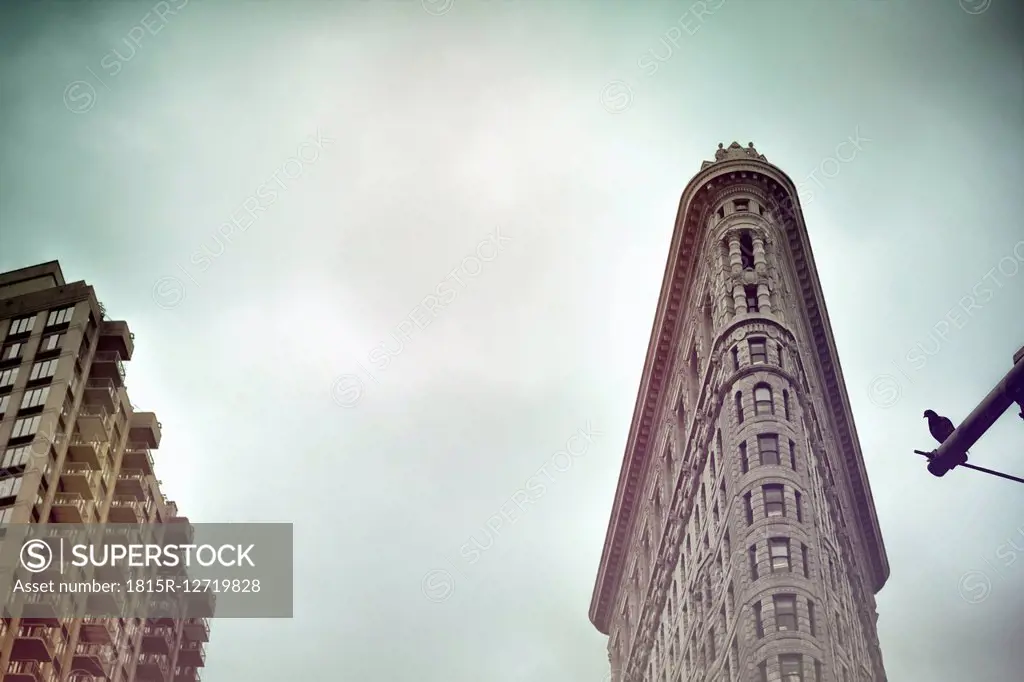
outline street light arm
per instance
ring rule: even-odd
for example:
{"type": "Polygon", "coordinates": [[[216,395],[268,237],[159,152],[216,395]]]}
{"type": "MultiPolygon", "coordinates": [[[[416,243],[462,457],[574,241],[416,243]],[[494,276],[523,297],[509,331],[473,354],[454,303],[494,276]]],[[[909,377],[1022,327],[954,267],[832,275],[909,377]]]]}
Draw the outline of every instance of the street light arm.
{"type": "Polygon", "coordinates": [[[1024,400],[1024,356],[1018,356],[1013,367],[1006,375],[941,445],[932,457],[941,461],[956,461],[963,456],[1012,404],[1024,400]]]}

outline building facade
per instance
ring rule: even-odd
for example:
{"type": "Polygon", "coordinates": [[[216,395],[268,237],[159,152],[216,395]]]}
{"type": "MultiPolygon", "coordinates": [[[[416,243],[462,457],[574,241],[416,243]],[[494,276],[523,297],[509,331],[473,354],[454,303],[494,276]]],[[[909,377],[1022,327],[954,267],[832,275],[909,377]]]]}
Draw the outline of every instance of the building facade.
{"type": "MultiPolygon", "coordinates": [[[[0,525],[33,523],[110,524],[174,523],[166,529],[183,537],[191,537],[192,526],[163,495],[154,473],[153,450],[159,447],[162,429],[154,413],[135,410],[126,393],[124,364],[133,356],[133,337],[124,321],[109,321],[91,286],[82,281],[66,283],[57,261],[0,274],[0,525]]],[[[8,609],[14,596],[6,594],[0,628],[0,681],[5,682],[196,682],[204,662],[209,633],[208,618],[66,618],[83,598],[123,599],[123,595],[44,595],[30,619],[8,609]]],[[[213,612],[212,598],[206,610],[187,609],[189,614],[213,612]]]]}
{"type": "Polygon", "coordinates": [[[613,682],[886,682],[876,628],[875,594],[884,586],[889,570],[845,386],[794,182],[750,146],[733,143],[704,164],[683,193],[590,612],[591,622],[607,636],[613,682]]]}

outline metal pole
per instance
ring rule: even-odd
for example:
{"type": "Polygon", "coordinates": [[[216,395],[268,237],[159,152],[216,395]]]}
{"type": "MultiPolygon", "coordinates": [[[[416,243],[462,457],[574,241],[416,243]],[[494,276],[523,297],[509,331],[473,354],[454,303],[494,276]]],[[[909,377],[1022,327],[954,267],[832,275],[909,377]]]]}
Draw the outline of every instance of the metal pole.
{"type": "Polygon", "coordinates": [[[935,457],[945,461],[955,460],[966,453],[1012,404],[1022,399],[1024,391],[1024,347],[1014,355],[1015,365],[981,402],[941,445],[935,453],[935,457]]]}
{"type": "MultiPolygon", "coordinates": [[[[1024,483],[1024,479],[997,471],[974,465],[967,463],[958,466],[971,469],[1006,479],[1021,483],[1024,483]]],[[[935,455],[932,453],[915,450],[914,452],[930,459],[935,455]]]]}

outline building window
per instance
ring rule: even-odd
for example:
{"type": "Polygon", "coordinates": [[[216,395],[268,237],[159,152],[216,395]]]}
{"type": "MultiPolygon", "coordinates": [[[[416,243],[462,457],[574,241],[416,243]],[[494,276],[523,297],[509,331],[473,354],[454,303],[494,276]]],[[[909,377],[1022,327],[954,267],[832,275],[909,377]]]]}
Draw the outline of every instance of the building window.
{"type": "Polygon", "coordinates": [[[710,627],[708,633],[708,642],[709,662],[714,660],[717,655],[715,639],[715,632],[714,627],[710,627]]]}
{"type": "Polygon", "coordinates": [[[789,440],[789,457],[791,468],[795,471],[797,470],[795,452],[795,445],[793,440],[789,440]]]}
{"type": "Polygon", "coordinates": [[[69,323],[74,315],[74,305],[63,309],[51,311],[47,318],[46,327],[49,327],[69,323]]]}
{"type": "Polygon", "coordinates": [[[40,416],[36,415],[31,417],[23,418],[16,421],[10,438],[17,438],[34,435],[37,432],[40,421],[40,416]]]}
{"type": "Polygon", "coordinates": [[[9,393],[4,395],[0,396],[0,419],[7,410],[10,401],[10,397],[9,393]]]}
{"type": "Polygon", "coordinates": [[[722,219],[725,217],[725,211],[724,206],[720,206],[722,207],[719,207],[716,213],[719,218],[722,219]]]}
{"type": "Polygon", "coordinates": [[[733,365],[734,371],[738,370],[740,365],[739,362],[739,355],[737,347],[733,347],[731,351],[733,365]]]}
{"type": "Polygon", "coordinates": [[[0,370],[0,388],[5,388],[14,384],[20,368],[17,367],[5,370],[0,370]]]}
{"type": "Polygon", "coordinates": [[[755,581],[759,578],[759,574],[757,562],[757,553],[756,544],[748,548],[748,557],[751,577],[751,581],[755,581]]]}
{"type": "Polygon", "coordinates": [[[750,203],[748,199],[736,199],[733,203],[735,211],[749,211],[749,205],[750,203]]]}
{"type": "Polygon", "coordinates": [[[757,292],[757,285],[746,285],[744,288],[744,293],[746,302],[747,312],[750,313],[759,312],[759,308],[757,292]]]}
{"type": "Polygon", "coordinates": [[[740,455],[740,459],[741,473],[746,474],[749,470],[749,461],[747,451],[747,447],[745,442],[739,444],[740,455]]]}
{"type": "Polygon", "coordinates": [[[778,360],[778,364],[780,369],[785,369],[785,352],[782,344],[778,344],[777,347],[778,360]]]}
{"type": "Polygon", "coordinates": [[[29,380],[32,381],[49,378],[53,376],[57,368],[58,360],[54,359],[35,363],[32,368],[29,380]]]}
{"type": "Polygon", "coordinates": [[[762,489],[764,497],[764,501],[765,513],[768,518],[785,516],[784,491],[782,485],[765,485],[762,489]]]}
{"type": "Polygon", "coordinates": [[[804,682],[802,656],[798,654],[787,654],[779,656],[779,663],[782,682],[804,682]]]}
{"type": "Polygon", "coordinates": [[[809,551],[807,546],[801,543],[801,555],[803,566],[803,573],[805,578],[810,578],[809,563],[809,551]]]}
{"type": "Polygon", "coordinates": [[[797,631],[797,621],[795,601],[795,595],[774,595],[773,600],[777,630],[781,632],[786,631],[797,631]]]}
{"type": "Polygon", "coordinates": [[[714,480],[716,476],[715,452],[712,450],[709,454],[709,468],[711,479],[714,480]]]}
{"type": "Polygon", "coordinates": [[[744,269],[750,269],[754,268],[754,264],[753,241],[750,233],[745,231],[740,234],[739,242],[740,246],[741,264],[744,269]]]}
{"type": "Polygon", "coordinates": [[[809,628],[809,632],[812,636],[816,636],[817,632],[816,621],[815,605],[812,600],[808,599],[807,605],[808,609],[809,628]]]}
{"type": "Polygon", "coordinates": [[[45,336],[42,338],[38,352],[47,352],[55,350],[59,348],[61,339],[64,334],[58,333],[45,336]]]}
{"type": "Polygon", "coordinates": [[[760,461],[761,465],[779,465],[780,461],[778,449],[778,437],[774,434],[760,434],[757,438],[760,461]]]}
{"type": "Polygon", "coordinates": [[[35,317],[34,315],[13,320],[8,333],[9,337],[18,334],[30,333],[34,325],[35,317]]]}
{"type": "Polygon", "coordinates": [[[22,400],[21,409],[36,407],[45,404],[51,387],[47,386],[42,388],[26,391],[22,400]]]}
{"type": "Polygon", "coordinates": [[[783,397],[784,417],[786,420],[790,420],[790,412],[789,395],[787,390],[783,390],[783,397]]]}
{"type": "Polygon", "coordinates": [[[30,447],[26,446],[9,448],[4,451],[2,462],[0,460],[0,469],[6,469],[26,465],[31,455],[30,447]]]}
{"type": "Polygon", "coordinates": [[[749,349],[751,361],[752,364],[767,364],[768,360],[766,341],[762,338],[752,339],[749,342],[749,349]]]}
{"type": "Polygon", "coordinates": [[[6,361],[20,358],[24,344],[20,342],[13,342],[3,346],[2,351],[0,351],[0,361],[6,361]]]}
{"type": "Polygon", "coordinates": [[[795,494],[795,510],[797,522],[803,523],[802,502],[802,495],[798,490],[795,494]]]}
{"type": "Polygon", "coordinates": [[[763,662],[758,665],[759,677],[759,682],[770,682],[768,674],[767,666],[767,662],[763,662]]]}
{"type": "Polygon", "coordinates": [[[739,424],[743,424],[744,420],[744,417],[742,401],[742,392],[738,391],[735,395],[735,406],[737,418],[739,424]]]}
{"type": "Polygon", "coordinates": [[[760,601],[753,603],[753,611],[755,622],[755,626],[756,634],[759,639],[764,637],[764,632],[762,614],[762,609],[760,601]]]}
{"type": "Polygon", "coordinates": [[[771,538],[769,542],[771,569],[773,573],[784,572],[789,572],[791,569],[790,556],[790,541],[786,538],[771,538]]]}
{"type": "Polygon", "coordinates": [[[753,524],[752,494],[749,492],[744,495],[744,504],[745,514],[748,526],[753,524]]]}
{"type": "Polygon", "coordinates": [[[767,415],[774,414],[774,408],[771,387],[764,383],[761,383],[754,387],[754,399],[755,415],[767,415]]]}
{"type": "Polygon", "coordinates": [[[0,481],[0,499],[17,496],[22,486],[23,480],[20,473],[14,477],[0,481]]]}

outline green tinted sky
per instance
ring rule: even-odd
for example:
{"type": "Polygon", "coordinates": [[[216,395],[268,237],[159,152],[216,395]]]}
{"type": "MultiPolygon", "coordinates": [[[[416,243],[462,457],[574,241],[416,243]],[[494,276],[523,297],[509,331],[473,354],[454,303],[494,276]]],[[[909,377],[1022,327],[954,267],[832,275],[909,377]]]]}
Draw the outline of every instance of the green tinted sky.
{"type": "MultiPolygon", "coordinates": [[[[0,271],[59,257],[68,279],[90,281],[113,316],[129,320],[138,346],[128,377],[133,402],[159,413],[165,431],[157,466],[169,492],[195,521],[293,520],[298,524],[294,621],[215,621],[204,680],[603,681],[608,666],[603,640],[586,618],[680,192],[720,142],[750,142],[798,182],[891,562],[893,576],[879,598],[880,630],[889,679],[942,681],[1020,679],[1024,568],[1023,497],[1013,484],[968,472],[932,480],[911,450],[929,443],[921,413],[927,406],[960,419],[1004,372],[1024,338],[1024,231],[1020,217],[1024,118],[1019,10],[1008,0],[855,1],[730,0],[698,20],[690,2],[376,2],[168,2],[179,10],[159,20],[148,2],[5,3],[0,13],[0,271]],[[423,579],[472,538],[487,541],[487,519],[587,422],[602,433],[519,521],[491,534],[494,546],[456,577],[455,592],[439,604],[424,597],[423,579]],[[381,368],[370,357],[404,322],[497,227],[507,241],[441,312],[381,368]],[[940,338],[943,317],[984,282],[993,294],[940,338]],[[255,200],[264,211],[218,242],[218,229],[255,200]],[[865,142],[851,161],[831,166],[838,144],[858,135],[865,142]],[[350,373],[362,382],[359,400],[335,379],[350,373]]],[[[972,452],[980,463],[1021,473],[1020,422],[1007,415],[972,452]]]]}

